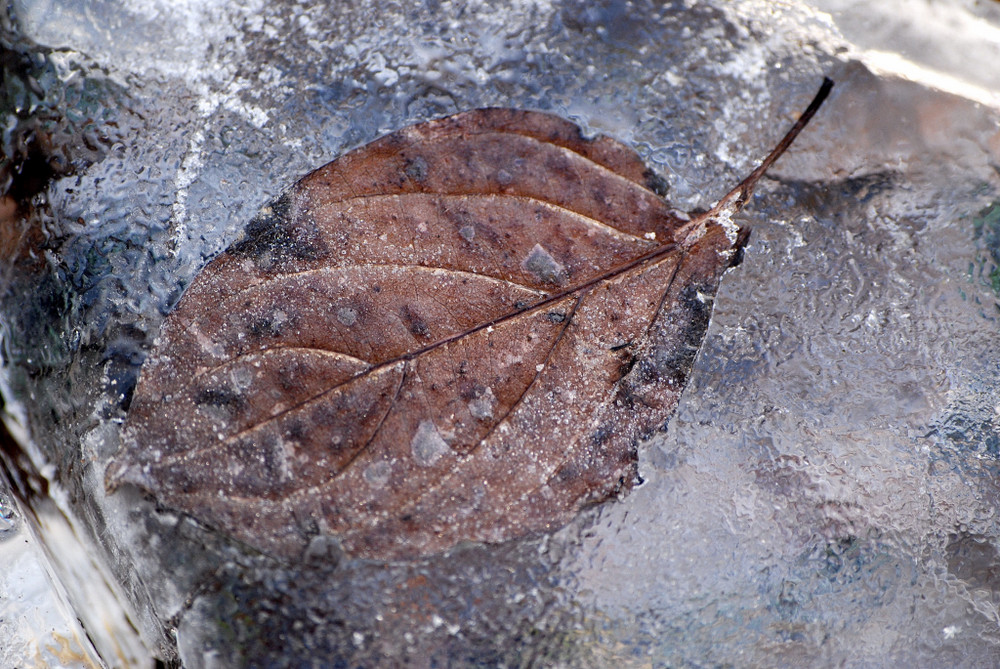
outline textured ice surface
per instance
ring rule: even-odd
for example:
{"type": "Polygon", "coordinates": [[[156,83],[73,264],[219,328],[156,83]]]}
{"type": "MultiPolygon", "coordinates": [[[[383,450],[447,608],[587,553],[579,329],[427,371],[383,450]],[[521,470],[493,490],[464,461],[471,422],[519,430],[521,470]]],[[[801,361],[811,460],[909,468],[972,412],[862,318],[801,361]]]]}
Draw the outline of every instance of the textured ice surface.
{"type": "MultiPolygon", "coordinates": [[[[3,47],[23,55],[4,99],[13,124],[3,135],[5,154],[34,135],[43,155],[66,160],[28,218],[27,249],[3,276],[10,286],[3,307],[6,400],[23,407],[40,461],[51,463],[62,505],[113,571],[151,652],[194,666],[294,662],[302,658],[527,665],[990,665],[1000,651],[1000,527],[997,520],[1000,408],[1000,272],[1000,139],[997,110],[894,77],[876,76],[844,55],[831,20],[795,3],[445,2],[182,4],[153,1],[56,2],[19,0],[3,47]],[[345,151],[408,123],[477,106],[504,105],[553,111],[632,145],[663,175],[678,208],[708,207],[761,158],[815,91],[824,73],[838,80],[833,97],[736,220],[755,229],[743,264],[724,278],[709,334],[670,429],[639,452],[645,485],[551,537],[498,547],[469,546],[416,564],[382,565],[344,560],[335,546],[316,542],[306,566],[286,570],[125,489],[105,499],[102,478],[138,368],[166,312],[207,259],[233,241],[254,212],[300,177],[345,151]]],[[[89,629],[102,625],[80,593],[73,602],[89,629]]]]}
{"type": "Polygon", "coordinates": [[[29,521],[17,506],[4,481],[0,481],[0,641],[0,666],[71,669],[93,669],[106,662],[114,666],[134,666],[138,663],[148,664],[148,652],[134,635],[120,633],[128,627],[121,608],[113,597],[99,569],[77,552],[79,543],[66,523],[65,517],[51,501],[37,504],[29,521]],[[79,621],[71,601],[85,601],[91,609],[87,619],[101,623],[86,629],[79,621]],[[30,528],[33,522],[44,539],[44,544],[40,543],[30,528]],[[117,630],[113,640],[108,638],[108,630],[117,630]],[[105,652],[102,656],[96,647],[101,647],[105,652]]]}

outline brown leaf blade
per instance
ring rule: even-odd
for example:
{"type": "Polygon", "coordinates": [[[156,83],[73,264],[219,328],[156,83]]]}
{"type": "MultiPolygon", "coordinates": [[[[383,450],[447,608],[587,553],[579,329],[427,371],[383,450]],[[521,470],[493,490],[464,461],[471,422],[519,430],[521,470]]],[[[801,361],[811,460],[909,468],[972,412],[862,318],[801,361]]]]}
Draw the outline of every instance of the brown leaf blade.
{"type": "Polygon", "coordinates": [[[203,269],[166,322],[141,375],[124,428],[124,446],[108,470],[109,489],[126,482],[262,551],[295,560],[316,535],[335,536],[350,555],[394,560],[440,552],[464,541],[497,542],[565,525],[579,509],[630,489],[637,474],[636,443],[667,423],[707,328],[720,276],[734,262],[747,236],[727,220],[741,206],[764,169],[784,150],[821,102],[828,85],[764,165],[708,213],[690,221],[657,196],[658,183],[632,150],[607,138],[587,139],[570,123],[546,114],[500,109],[477,110],[404,129],[347,154],[305,178],[251,223],[242,239],[203,269]]]}

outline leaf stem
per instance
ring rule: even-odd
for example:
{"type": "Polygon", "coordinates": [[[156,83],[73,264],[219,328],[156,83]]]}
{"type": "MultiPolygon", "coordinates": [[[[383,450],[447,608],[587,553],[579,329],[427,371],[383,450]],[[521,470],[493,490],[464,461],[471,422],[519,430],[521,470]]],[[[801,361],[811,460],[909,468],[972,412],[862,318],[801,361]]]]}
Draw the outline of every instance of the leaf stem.
{"type": "Polygon", "coordinates": [[[828,96],[834,84],[832,79],[824,77],[823,83],[811,102],[792,127],[766,157],[758,167],[752,172],[737,186],[723,197],[711,212],[719,212],[732,205],[732,213],[739,211],[750,197],[756,184],[763,175],[790,146],[820,108],[828,96]],[[729,204],[736,197],[735,203],[729,204]]]}

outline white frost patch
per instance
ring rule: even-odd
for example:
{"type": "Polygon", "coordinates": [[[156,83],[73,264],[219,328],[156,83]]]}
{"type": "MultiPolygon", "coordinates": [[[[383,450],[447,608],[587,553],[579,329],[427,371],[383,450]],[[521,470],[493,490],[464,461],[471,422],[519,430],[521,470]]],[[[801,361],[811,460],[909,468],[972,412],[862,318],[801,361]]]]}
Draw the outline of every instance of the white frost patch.
{"type": "Polygon", "coordinates": [[[733,206],[727,206],[717,215],[716,220],[718,224],[722,226],[728,240],[731,245],[736,243],[739,230],[739,226],[732,221],[733,210],[733,206]]]}
{"type": "Polygon", "coordinates": [[[671,70],[665,70],[663,75],[667,82],[674,88],[679,88],[686,83],[687,79],[671,70]]]}
{"type": "Polygon", "coordinates": [[[431,619],[431,624],[433,629],[437,629],[443,626],[447,629],[448,633],[452,635],[457,635],[461,628],[460,625],[449,623],[446,620],[435,614],[431,619]]]}
{"type": "Polygon", "coordinates": [[[174,223],[174,231],[172,237],[172,248],[176,249],[181,246],[182,238],[186,232],[186,204],[188,189],[200,173],[203,166],[201,155],[205,137],[203,130],[198,128],[191,135],[188,145],[188,149],[177,172],[174,180],[176,192],[176,198],[172,206],[172,219],[174,223]]]}
{"type": "Polygon", "coordinates": [[[717,64],[714,69],[718,74],[744,80],[752,83],[766,76],[768,69],[767,58],[768,54],[763,45],[751,41],[744,49],[735,52],[730,60],[724,63],[717,64]]]}
{"type": "Polygon", "coordinates": [[[444,440],[433,422],[428,419],[420,422],[417,430],[411,442],[411,451],[417,464],[425,467],[434,465],[443,455],[450,452],[450,448],[444,440]]]}
{"type": "Polygon", "coordinates": [[[532,10],[537,10],[545,13],[549,13],[553,11],[552,3],[548,0],[514,0],[513,4],[520,13],[526,13],[532,10]]]}
{"type": "Polygon", "coordinates": [[[373,57],[372,70],[373,77],[378,83],[387,88],[391,87],[397,83],[399,79],[399,75],[396,70],[388,66],[385,56],[381,52],[376,52],[373,57]]]}
{"type": "Polygon", "coordinates": [[[219,56],[229,49],[241,50],[241,24],[262,14],[264,2],[252,0],[239,6],[220,0],[125,0],[115,3],[63,3],[41,2],[20,3],[19,17],[28,36],[41,43],[54,44],[86,54],[110,69],[109,75],[128,87],[127,72],[145,74],[151,71],[192,82],[212,79],[221,83],[232,78],[232,66],[225,64],[219,56]],[[109,26],[127,26],[114,32],[114,39],[108,39],[109,26]]]}
{"type": "MultiPolygon", "coordinates": [[[[715,148],[714,153],[715,157],[722,163],[730,165],[734,164],[733,157],[726,142],[722,142],[715,148]]],[[[721,136],[725,137],[723,130],[726,123],[716,122],[715,125],[716,129],[720,131],[721,136]]]]}
{"type": "Polygon", "coordinates": [[[221,92],[217,92],[204,85],[199,85],[195,87],[200,97],[196,104],[197,111],[206,118],[217,113],[219,109],[224,109],[244,119],[259,130],[270,120],[266,111],[259,107],[243,101],[239,96],[240,92],[249,87],[251,83],[242,78],[230,82],[221,92]]]}

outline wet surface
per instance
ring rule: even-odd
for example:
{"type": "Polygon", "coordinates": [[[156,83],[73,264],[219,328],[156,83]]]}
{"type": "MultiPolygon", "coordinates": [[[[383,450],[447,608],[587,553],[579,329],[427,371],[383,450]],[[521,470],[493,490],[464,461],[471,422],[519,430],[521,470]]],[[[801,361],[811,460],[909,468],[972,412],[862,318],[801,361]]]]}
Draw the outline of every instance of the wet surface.
{"type": "MultiPolygon", "coordinates": [[[[829,21],[803,7],[781,5],[760,13],[758,2],[646,5],[525,2],[457,7],[447,2],[348,8],[276,4],[169,11],[154,1],[128,4],[17,2],[2,43],[19,88],[15,127],[3,135],[4,156],[41,125],[53,139],[28,145],[21,165],[74,165],[73,175],[18,187],[18,214],[5,219],[4,390],[10,417],[31,429],[30,459],[51,481],[50,495],[75,519],[74,530],[109,569],[152,655],[190,667],[340,658],[343,663],[645,665],[656,664],[985,666],[999,654],[997,485],[1000,414],[997,264],[1000,145],[997,110],[922,85],[871,72],[845,55],[829,21]],[[291,569],[263,558],[130,490],[105,497],[103,479],[140,365],[164,317],[204,262],[234,241],[259,209],[308,172],[349,149],[409,123],[474,107],[500,105],[552,111],[635,147],[660,175],[672,203],[682,210],[707,208],[760,159],[816,89],[824,73],[838,81],[830,101],[739,217],[754,229],[743,263],[725,276],[705,343],[670,428],[639,450],[643,486],[553,536],[494,547],[470,546],[415,563],[389,565],[344,559],[335,545],[310,545],[308,565],[291,569]]],[[[102,654],[114,652],[85,600],[69,597],[102,654]]]]}

